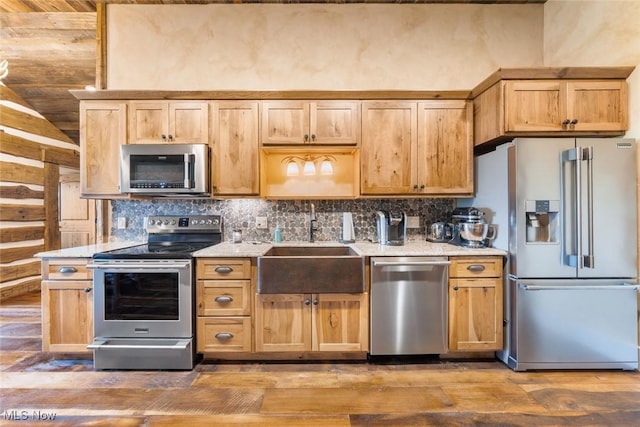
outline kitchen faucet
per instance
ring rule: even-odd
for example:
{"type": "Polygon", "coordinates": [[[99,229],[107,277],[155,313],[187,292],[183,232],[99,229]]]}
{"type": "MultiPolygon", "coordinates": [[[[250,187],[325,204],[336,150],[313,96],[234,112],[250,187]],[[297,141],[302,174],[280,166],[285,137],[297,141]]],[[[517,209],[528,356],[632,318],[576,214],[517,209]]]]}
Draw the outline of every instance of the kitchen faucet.
{"type": "Polygon", "coordinates": [[[308,237],[308,241],[310,242],[314,242],[314,231],[317,230],[317,219],[315,211],[315,207],[313,203],[311,203],[310,206],[309,218],[308,237]]]}

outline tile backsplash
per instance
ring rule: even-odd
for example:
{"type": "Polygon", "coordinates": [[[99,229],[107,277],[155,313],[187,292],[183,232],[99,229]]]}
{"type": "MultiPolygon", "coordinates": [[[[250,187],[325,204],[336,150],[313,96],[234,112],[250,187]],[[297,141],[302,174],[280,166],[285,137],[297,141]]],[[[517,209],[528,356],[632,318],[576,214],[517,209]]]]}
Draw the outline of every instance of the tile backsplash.
{"type": "Polygon", "coordinates": [[[112,241],[135,240],[146,240],[147,236],[144,227],[146,217],[156,215],[206,215],[217,214],[223,217],[224,241],[230,241],[232,229],[240,229],[243,233],[243,239],[247,241],[265,241],[272,242],[276,226],[281,229],[283,241],[306,241],[309,217],[310,203],[314,203],[317,217],[317,230],[314,235],[316,241],[338,241],[342,235],[342,212],[352,212],[356,241],[376,240],[376,224],[374,214],[377,210],[395,211],[404,211],[409,216],[418,216],[420,220],[420,228],[407,230],[407,240],[418,240],[426,238],[425,227],[433,222],[446,220],[455,206],[453,199],[379,199],[302,201],[298,200],[279,201],[255,199],[204,200],[198,199],[152,200],[113,200],[112,205],[112,225],[111,236],[112,241]],[[256,229],[256,217],[267,217],[268,229],[256,229]],[[116,228],[117,218],[125,217],[127,226],[124,230],[116,228]]]}

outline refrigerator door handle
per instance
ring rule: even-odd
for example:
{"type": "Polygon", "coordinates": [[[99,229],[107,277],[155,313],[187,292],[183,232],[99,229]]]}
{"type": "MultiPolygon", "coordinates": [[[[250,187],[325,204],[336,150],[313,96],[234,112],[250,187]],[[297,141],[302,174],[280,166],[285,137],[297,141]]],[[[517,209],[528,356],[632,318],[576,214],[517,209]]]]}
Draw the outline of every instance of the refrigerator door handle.
{"type": "Polygon", "coordinates": [[[594,185],[593,180],[593,147],[587,147],[583,149],[582,157],[587,163],[587,225],[588,253],[582,257],[582,265],[586,268],[595,268],[594,249],[594,220],[593,215],[594,211],[593,202],[593,189],[594,185]]]}
{"type": "Polygon", "coordinates": [[[561,169],[561,177],[563,185],[563,206],[562,210],[566,213],[563,218],[563,264],[573,267],[582,267],[582,237],[581,232],[582,226],[581,219],[582,215],[581,198],[581,166],[582,148],[574,148],[562,152],[562,158],[563,166],[561,169]],[[572,176],[567,176],[565,169],[565,163],[572,162],[575,167],[572,176]],[[572,249],[570,242],[575,245],[572,249]]]}
{"type": "Polygon", "coordinates": [[[565,290],[579,291],[582,290],[608,290],[615,291],[626,290],[624,291],[634,290],[638,291],[640,289],[640,285],[638,284],[625,283],[617,285],[573,285],[575,286],[567,285],[535,285],[523,283],[519,283],[519,288],[526,291],[565,290]]]}

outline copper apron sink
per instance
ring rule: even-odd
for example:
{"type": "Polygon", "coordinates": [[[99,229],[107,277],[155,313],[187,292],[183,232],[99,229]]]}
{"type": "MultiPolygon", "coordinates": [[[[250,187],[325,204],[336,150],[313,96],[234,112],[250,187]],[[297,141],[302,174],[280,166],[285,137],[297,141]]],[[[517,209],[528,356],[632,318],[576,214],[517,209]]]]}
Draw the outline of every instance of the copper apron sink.
{"type": "Polygon", "coordinates": [[[258,269],[257,292],[262,294],[305,293],[364,293],[364,257],[357,254],[352,248],[344,246],[277,246],[272,248],[262,256],[258,257],[258,269]]]}

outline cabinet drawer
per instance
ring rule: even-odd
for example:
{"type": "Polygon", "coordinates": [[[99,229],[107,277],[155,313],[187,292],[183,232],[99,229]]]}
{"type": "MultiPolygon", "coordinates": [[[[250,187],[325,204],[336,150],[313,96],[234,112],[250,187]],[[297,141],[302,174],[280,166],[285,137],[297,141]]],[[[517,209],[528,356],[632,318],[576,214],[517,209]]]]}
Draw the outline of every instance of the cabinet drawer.
{"type": "Polygon", "coordinates": [[[251,317],[198,317],[197,322],[197,352],[251,352],[251,317]]]}
{"type": "Polygon", "coordinates": [[[239,258],[229,258],[223,259],[218,258],[214,259],[197,259],[196,264],[196,277],[199,279],[250,279],[251,275],[251,263],[249,259],[239,258]]]}
{"type": "Polygon", "coordinates": [[[92,280],[92,271],[86,268],[88,259],[61,259],[57,260],[42,260],[42,280],[92,280]]]}
{"type": "Polygon", "coordinates": [[[250,280],[197,280],[197,314],[200,316],[210,316],[249,315],[251,312],[250,295],[250,280]]]}
{"type": "Polygon", "coordinates": [[[450,259],[451,263],[449,273],[449,277],[500,277],[502,274],[502,257],[453,257],[450,259]]]}

